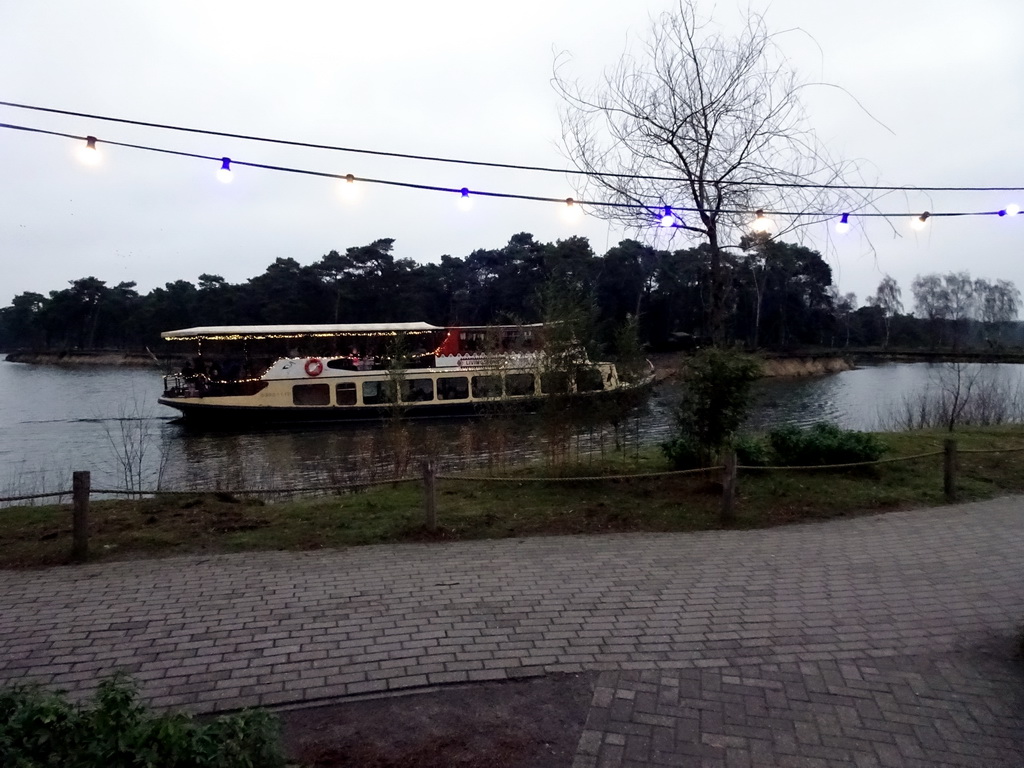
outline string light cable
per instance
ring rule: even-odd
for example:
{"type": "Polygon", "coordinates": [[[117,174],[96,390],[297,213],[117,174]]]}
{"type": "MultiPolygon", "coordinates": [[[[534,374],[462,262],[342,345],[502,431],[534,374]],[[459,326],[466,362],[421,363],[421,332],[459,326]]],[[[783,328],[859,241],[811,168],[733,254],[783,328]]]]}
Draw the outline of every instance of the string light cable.
{"type": "MultiPolygon", "coordinates": [[[[506,163],[340,146],[197,128],[52,108],[7,101],[0,101],[2,107],[164,130],[279,145],[401,159],[512,170],[590,177],[620,178],[647,181],[678,181],[678,176],[660,175],[646,175],[559,168],[513,163],[506,163]]],[[[724,185],[771,188],[792,188],[901,192],[1023,192],[1024,187],[1018,186],[930,186],[900,185],[894,186],[799,182],[756,182],[704,179],[694,181],[724,185]]]]}
{"type": "MultiPolygon", "coordinates": [[[[242,167],[354,182],[373,184],[458,195],[462,199],[474,197],[517,200],[558,204],[571,207],[584,206],[633,210],[649,214],[654,222],[665,224],[666,219],[683,214],[699,214],[700,210],[692,207],[652,205],[595,200],[590,201],[487,190],[476,190],[360,176],[238,160],[217,155],[209,155],[134,143],[100,139],[90,135],[86,136],[0,122],[0,129],[52,136],[85,142],[89,152],[96,152],[98,144],[208,161],[218,164],[218,173],[231,173],[233,167],[242,167]]],[[[892,219],[913,216],[912,220],[922,224],[930,218],[941,218],[1015,215],[1021,212],[1017,206],[1008,206],[1003,210],[928,212],[919,215],[907,212],[884,212],[876,211],[852,212],[796,211],[752,209],[720,209],[718,215],[756,215],[755,222],[764,222],[767,215],[797,219],[816,218],[825,221],[841,217],[872,218],[892,219]]]]}

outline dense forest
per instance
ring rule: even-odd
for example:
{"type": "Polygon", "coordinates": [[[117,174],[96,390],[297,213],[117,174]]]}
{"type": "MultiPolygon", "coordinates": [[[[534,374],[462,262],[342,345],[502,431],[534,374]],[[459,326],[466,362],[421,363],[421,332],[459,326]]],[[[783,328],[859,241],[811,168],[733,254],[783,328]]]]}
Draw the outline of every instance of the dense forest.
{"type": "MultiPolygon", "coordinates": [[[[425,321],[440,325],[540,321],[546,319],[544,293],[554,290],[582,298],[593,321],[595,341],[607,343],[631,315],[639,318],[640,339],[652,349],[698,344],[708,337],[710,266],[707,245],[669,252],[626,239],[599,257],[585,238],[574,237],[552,243],[537,242],[531,234],[520,233],[498,250],[476,250],[464,258],[443,255],[437,264],[394,258],[392,238],[331,252],[306,267],[292,258],[278,258],[264,273],[235,285],[214,274],[200,274],[197,285],[182,279],[140,295],[132,281],[110,286],[95,277],[83,277],[48,295],[25,291],[0,311],[0,349],[50,351],[101,349],[143,350],[158,344],[160,331],[196,326],[295,323],[341,323],[425,321]]],[[[904,313],[901,288],[888,276],[860,308],[853,294],[841,295],[832,282],[832,271],[818,251],[758,236],[747,238],[728,262],[727,338],[733,342],[760,348],[897,346],[901,347],[1002,346],[1016,342],[1019,294],[1011,282],[973,280],[965,273],[919,276],[912,287],[917,317],[904,313]]]]}

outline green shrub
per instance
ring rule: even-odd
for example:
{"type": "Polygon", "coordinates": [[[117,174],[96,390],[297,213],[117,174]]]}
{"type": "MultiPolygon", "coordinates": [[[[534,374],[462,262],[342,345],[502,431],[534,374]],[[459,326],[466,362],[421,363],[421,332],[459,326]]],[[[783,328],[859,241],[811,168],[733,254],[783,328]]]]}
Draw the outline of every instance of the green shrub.
{"type": "Polygon", "coordinates": [[[772,464],[774,460],[774,455],[768,443],[763,439],[752,436],[740,436],[733,442],[737,457],[737,463],[742,466],[767,466],[772,464]]]}
{"type": "Polygon", "coordinates": [[[783,466],[807,466],[875,461],[883,456],[888,447],[876,436],[868,433],[842,429],[832,423],[818,423],[805,430],[791,425],[769,432],[768,439],[774,455],[774,461],[783,466]]]}
{"type": "Polygon", "coordinates": [[[760,374],[760,366],[754,359],[731,350],[712,348],[698,353],[687,364],[681,401],[676,413],[677,436],[662,446],[664,452],[678,469],[710,465],[721,450],[733,440],[736,431],[746,418],[750,403],[751,386],[760,374]]]}
{"type": "Polygon", "coordinates": [[[661,447],[664,454],[674,468],[678,470],[693,469],[703,466],[705,453],[700,447],[695,439],[688,435],[681,435],[663,443],[661,447]]]}
{"type": "Polygon", "coordinates": [[[261,711],[248,711],[199,724],[188,713],[152,714],[137,701],[136,686],[124,676],[118,675],[101,683],[91,706],[70,703],[63,694],[48,692],[37,687],[17,686],[0,690],[0,765],[10,768],[34,768],[38,766],[60,766],[64,768],[257,768],[279,768],[284,762],[278,739],[278,723],[271,714],[261,711]]]}

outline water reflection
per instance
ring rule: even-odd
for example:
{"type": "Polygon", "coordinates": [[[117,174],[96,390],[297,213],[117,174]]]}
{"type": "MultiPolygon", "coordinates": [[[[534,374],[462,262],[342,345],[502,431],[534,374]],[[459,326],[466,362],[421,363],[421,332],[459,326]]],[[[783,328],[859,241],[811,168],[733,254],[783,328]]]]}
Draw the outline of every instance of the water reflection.
{"type": "MultiPolygon", "coordinates": [[[[315,425],[248,432],[204,432],[188,429],[174,420],[175,412],[155,404],[161,377],[154,371],[141,369],[49,367],[0,362],[0,496],[68,488],[72,469],[92,470],[94,487],[122,487],[125,479],[117,457],[121,428],[126,426],[149,440],[143,485],[188,489],[334,485],[417,472],[421,456],[440,455],[442,470],[507,465],[562,453],[585,459],[662,442],[672,433],[678,387],[665,384],[616,428],[597,415],[567,432],[553,433],[538,416],[524,415],[504,420],[474,419],[406,422],[397,433],[382,423],[315,425]]],[[[757,403],[746,429],[761,430],[785,423],[804,425],[827,419],[848,428],[878,429],[886,414],[908,397],[937,386],[944,366],[920,363],[879,365],[815,378],[761,381],[756,387],[757,403]]],[[[1017,392],[1024,383],[1024,365],[986,365],[969,367],[1017,392]]]]}
{"type": "Polygon", "coordinates": [[[423,458],[435,458],[442,472],[471,468],[504,468],[549,455],[554,447],[574,458],[595,457],[636,446],[652,436],[643,423],[650,419],[650,408],[646,405],[630,413],[619,427],[584,418],[552,435],[548,424],[535,414],[522,414],[512,418],[389,421],[322,425],[303,424],[251,432],[199,432],[175,423],[166,425],[170,455],[165,477],[168,486],[187,488],[215,487],[222,488],[251,488],[335,486],[417,474],[423,458]]]}
{"type": "MultiPolygon", "coordinates": [[[[755,432],[783,424],[809,425],[819,421],[831,421],[849,429],[880,430],[900,426],[892,422],[908,404],[915,405],[923,398],[937,398],[950,385],[950,375],[957,375],[957,367],[942,363],[889,363],[862,367],[850,371],[803,379],[771,379],[758,382],[756,388],[757,404],[746,428],[755,432]]],[[[965,388],[969,384],[979,393],[984,389],[1003,398],[1014,397],[1024,383],[1024,366],[1012,364],[967,364],[958,367],[965,388]]]]}

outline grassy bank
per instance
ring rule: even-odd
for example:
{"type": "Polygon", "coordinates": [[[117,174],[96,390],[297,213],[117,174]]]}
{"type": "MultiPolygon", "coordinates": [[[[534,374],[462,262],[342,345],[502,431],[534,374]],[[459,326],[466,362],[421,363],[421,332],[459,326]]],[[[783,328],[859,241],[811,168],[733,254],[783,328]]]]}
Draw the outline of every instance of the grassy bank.
{"type": "MultiPolygon", "coordinates": [[[[333,548],[384,542],[469,539],[618,531],[691,531],[718,528],[719,492],[718,477],[673,477],[537,483],[514,478],[502,483],[439,481],[437,497],[439,530],[430,534],[423,527],[422,488],[416,483],[375,488],[358,493],[267,504],[224,494],[195,494],[148,499],[93,502],[91,509],[90,559],[101,560],[186,553],[333,548]]],[[[944,503],[942,457],[848,471],[742,472],[739,479],[738,526],[747,528],[944,503]]],[[[71,515],[67,505],[0,508],[0,567],[31,567],[67,562],[71,544],[71,515]]],[[[1024,491],[1023,453],[961,455],[960,495],[965,501],[1024,491]]],[[[968,429],[956,433],[961,449],[1000,449],[1024,447],[1024,426],[968,429]]],[[[927,431],[884,435],[892,458],[941,449],[948,432],[927,431]]],[[[668,468],[654,451],[627,465],[605,466],[606,473],[660,471],[668,468]]],[[[590,464],[579,471],[596,474],[590,464]]]]}

